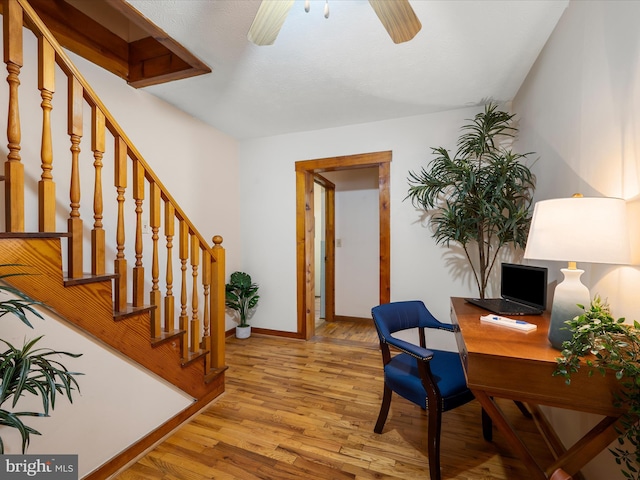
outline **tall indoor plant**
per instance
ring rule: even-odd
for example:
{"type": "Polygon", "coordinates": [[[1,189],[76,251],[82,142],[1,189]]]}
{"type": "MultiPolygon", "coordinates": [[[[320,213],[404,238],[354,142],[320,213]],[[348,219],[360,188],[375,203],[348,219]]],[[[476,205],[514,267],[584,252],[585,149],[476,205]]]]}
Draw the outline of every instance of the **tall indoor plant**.
{"type": "MultiPolygon", "coordinates": [[[[0,340],[8,348],[0,353],[0,426],[5,426],[19,430],[22,442],[22,453],[26,453],[30,440],[30,435],[41,435],[38,431],[23,422],[22,417],[46,417],[55,408],[56,394],[63,394],[73,403],[72,395],[74,390],[79,391],[79,386],[75,378],[79,373],[70,371],[57,359],[62,356],[76,358],[82,355],[42,348],[36,348],[36,344],[41,340],[42,335],[31,340],[25,340],[22,347],[16,347],[4,339],[0,340]],[[42,403],[42,411],[14,411],[21,399],[28,395],[40,396],[42,403]],[[10,405],[7,410],[4,405],[10,405]]],[[[39,318],[44,318],[33,306],[41,304],[20,291],[2,282],[8,277],[21,274],[0,274],[0,316],[13,315],[29,327],[33,328],[28,318],[29,312],[39,318]]],[[[0,454],[4,454],[4,443],[0,435],[0,454]]],[[[11,267],[17,265],[0,265],[0,267],[11,267]]]]}
{"type": "Polygon", "coordinates": [[[585,312],[573,319],[566,321],[567,327],[572,332],[572,338],[562,344],[562,356],[557,359],[558,366],[554,374],[565,377],[566,383],[570,384],[572,374],[578,372],[583,358],[591,376],[595,372],[605,375],[615,375],[621,387],[620,392],[614,396],[613,405],[617,408],[624,405],[628,409],[622,418],[617,447],[610,449],[625,478],[636,480],[640,479],[640,324],[636,321],[631,324],[626,323],[624,318],[614,319],[607,302],[596,296],[588,307],[579,305],[585,312]]]}
{"type": "Polygon", "coordinates": [[[452,241],[461,246],[471,267],[480,297],[484,299],[490,274],[500,251],[505,245],[525,248],[531,217],[531,210],[535,179],[529,168],[522,161],[531,153],[521,154],[515,153],[503,143],[516,135],[517,128],[513,126],[513,114],[499,110],[496,104],[490,103],[461,129],[462,133],[457,142],[457,150],[453,158],[443,146],[431,149],[436,157],[418,172],[409,172],[409,189],[407,197],[412,201],[413,205],[426,211],[434,230],[433,236],[438,244],[449,246],[452,241]]]}
{"type": "Polygon", "coordinates": [[[249,336],[250,332],[250,327],[248,323],[248,317],[251,311],[257,306],[259,298],[258,291],[259,287],[258,284],[253,282],[251,276],[244,272],[237,271],[231,274],[229,283],[226,284],[226,306],[237,312],[239,319],[239,324],[236,331],[236,335],[240,338],[245,338],[249,336]]]}

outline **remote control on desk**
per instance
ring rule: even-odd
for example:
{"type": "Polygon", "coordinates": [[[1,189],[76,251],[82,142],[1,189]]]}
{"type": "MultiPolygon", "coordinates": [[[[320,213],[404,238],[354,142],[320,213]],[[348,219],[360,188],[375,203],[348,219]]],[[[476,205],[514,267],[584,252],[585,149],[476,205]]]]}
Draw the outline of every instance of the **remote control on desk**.
{"type": "Polygon", "coordinates": [[[529,323],[523,320],[518,320],[500,316],[498,315],[493,315],[489,315],[481,316],[480,318],[481,322],[505,327],[522,331],[529,332],[537,329],[537,326],[535,324],[529,323]]]}

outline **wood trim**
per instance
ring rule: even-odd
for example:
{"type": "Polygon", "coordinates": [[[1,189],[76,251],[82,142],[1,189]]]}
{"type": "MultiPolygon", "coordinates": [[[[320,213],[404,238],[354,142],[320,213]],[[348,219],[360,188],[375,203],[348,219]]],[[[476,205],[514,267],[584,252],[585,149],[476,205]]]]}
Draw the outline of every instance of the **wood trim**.
{"type": "Polygon", "coordinates": [[[381,304],[389,303],[391,298],[390,271],[391,242],[390,235],[391,230],[390,219],[390,158],[388,162],[381,162],[378,167],[379,181],[379,189],[380,233],[379,238],[380,270],[379,295],[381,304]]]}
{"type": "MultiPolygon", "coordinates": [[[[138,88],[191,77],[212,72],[211,68],[153,23],[124,0],[103,0],[104,4],[112,9],[114,15],[122,17],[122,22],[131,22],[150,36],[129,42],[112,32],[101,23],[63,0],[29,0],[31,6],[59,43],[64,47],[125,80],[133,87],[138,88]]],[[[30,29],[29,22],[25,23],[30,29]]]]}
{"type": "Polygon", "coordinates": [[[373,320],[370,318],[358,317],[350,316],[336,315],[333,320],[337,322],[342,321],[347,321],[351,322],[358,321],[365,321],[370,322],[373,320]]]}
{"type": "Polygon", "coordinates": [[[325,264],[325,321],[332,321],[335,316],[335,184],[329,188],[325,187],[325,256],[324,260],[325,264]]]}
{"type": "Polygon", "coordinates": [[[325,321],[332,322],[335,314],[335,185],[325,177],[319,174],[314,174],[314,182],[325,189],[325,216],[324,220],[325,224],[325,254],[323,260],[325,264],[325,321]]]}
{"type": "Polygon", "coordinates": [[[305,232],[305,216],[307,207],[306,204],[305,186],[308,175],[304,172],[296,172],[296,250],[297,304],[297,333],[305,334],[306,302],[305,296],[306,288],[306,282],[305,267],[306,263],[305,232]]]}
{"type": "Polygon", "coordinates": [[[195,76],[211,72],[211,68],[203,62],[182,45],[173,39],[164,31],[139,12],[125,0],[103,0],[109,5],[122,14],[130,21],[148,33],[150,37],[141,42],[133,42],[129,44],[129,83],[137,88],[195,76]]]}
{"type": "MultiPolygon", "coordinates": [[[[286,338],[303,340],[304,338],[299,333],[295,332],[289,332],[285,331],[251,327],[251,334],[286,338]]],[[[235,328],[231,328],[225,332],[225,337],[233,337],[235,334],[235,328]]]]}
{"type": "Polygon", "coordinates": [[[391,162],[392,156],[392,151],[377,152],[344,156],[329,157],[325,158],[310,160],[298,161],[295,165],[295,171],[319,173],[331,171],[344,170],[356,168],[376,167],[383,163],[387,163],[391,162]]]}
{"type": "Polygon", "coordinates": [[[129,47],[127,42],[109,30],[100,23],[64,1],[60,0],[28,0],[32,7],[61,45],[97,65],[126,80],[129,72],[128,52],[129,47]]]}
{"type": "Polygon", "coordinates": [[[377,167],[379,179],[380,255],[380,303],[388,303],[390,299],[390,190],[390,163],[392,159],[392,151],[368,153],[295,162],[296,180],[296,253],[297,275],[297,332],[307,340],[314,336],[315,324],[315,316],[313,236],[314,227],[313,212],[313,176],[323,172],[370,167],[377,167]]]}

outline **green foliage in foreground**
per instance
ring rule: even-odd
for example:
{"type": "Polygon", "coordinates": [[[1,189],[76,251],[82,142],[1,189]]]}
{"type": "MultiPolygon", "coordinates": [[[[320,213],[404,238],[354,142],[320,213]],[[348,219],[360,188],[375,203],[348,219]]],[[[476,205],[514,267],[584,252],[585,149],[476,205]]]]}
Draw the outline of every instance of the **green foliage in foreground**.
{"type": "MultiPolygon", "coordinates": [[[[30,435],[41,435],[38,431],[22,422],[23,417],[46,417],[55,407],[57,395],[62,393],[73,403],[72,395],[75,389],[79,392],[79,386],[75,378],[79,373],[70,371],[57,359],[62,356],[76,358],[82,355],[42,348],[36,348],[36,344],[43,338],[41,336],[29,341],[25,340],[24,345],[19,349],[3,339],[0,340],[8,348],[0,354],[0,425],[17,429],[20,433],[22,441],[22,453],[26,453],[30,440],[30,435]],[[14,411],[20,400],[28,395],[34,395],[42,400],[42,411],[30,411],[18,412],[14,411]],[[3,408],[6,404],[10,410],[3,408]]],[[[42,320],[42,316],[33,306],[42,305],[22,292],[4,283],[0,283],[0,317],[10,314],[18,318],[26,325],[33,328],[28,319],[29,312],[42,320]]],[[[0,274],[0,281],[15,275],[25,275],[22,273],[12,273],[8,274],[0,274]]],[[[0,454],[4,454],[4,442],[0,436],[0,454]]],[[[14,267],[18,265],[5,264],[0,267],[14,267]]]]}
{"type": "Polygon", "coordinates": [[[578,372],[582,358],[589,369],[589,376],[598,373],[602,375],[613,374],[620,383],[620,393],[614,398],[614,407],[628,407],[628,411],[622,418],[617,447],[610,449],[625,478],[636,480],[640,479],[640,325],[636,320],[632,325],[626,323],[624,318],[614,319],[611,314],[609,305],[596,295],[588,309],[582,306],[584,313],[566,322],[573,335],[572,339],[563,343],[562,357],[557,359],[557,368],[553,375],[564,376],[568,385],[571,381],[571,375],[578,372]]]}

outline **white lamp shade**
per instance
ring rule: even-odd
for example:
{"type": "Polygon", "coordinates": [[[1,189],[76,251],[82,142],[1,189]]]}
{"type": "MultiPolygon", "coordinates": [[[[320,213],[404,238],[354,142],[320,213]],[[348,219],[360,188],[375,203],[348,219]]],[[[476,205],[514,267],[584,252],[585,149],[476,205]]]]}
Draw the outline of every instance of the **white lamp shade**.
{"type": "Polygon", "coordinates": [[[529,235],[524,255],[525,258],[545,260],[616,264],[630,264],[630,251],[625,200],[617,198],[599,198],[573,197],[540,201],[535,204],[529,235]]]}

